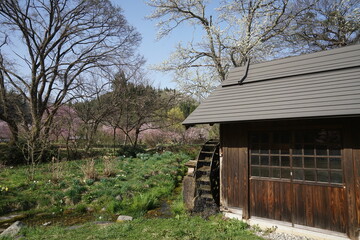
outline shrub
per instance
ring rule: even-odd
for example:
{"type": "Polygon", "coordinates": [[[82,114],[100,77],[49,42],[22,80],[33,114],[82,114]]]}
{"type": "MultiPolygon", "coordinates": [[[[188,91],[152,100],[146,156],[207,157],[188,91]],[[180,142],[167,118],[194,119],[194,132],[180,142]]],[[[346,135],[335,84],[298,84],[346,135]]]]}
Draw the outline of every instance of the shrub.
{"type": "Polygon", "coordinates": [[[0,144],[0,164],[9,165],[14,165],[25,164],[26,162],[23,153],[20,148],[16,145],[12,144],[0,144]]]}
{"type": "Polygon", "coordinates": [[[110,156],[104,156],[103,159],[103,165],[104,167],[103,172],[104,176],[109,177],[111,177],[115,175],[115,170],[114,172],[115,166],[115,158],[110,156]]]}
{"type": "Polygon", "coordinates": [[[145,146],[137,145],[138,146],[124,145],[126,146],[121,146],[117,151],[117,155],[120,156],[132,157],[136,157],[136,154],[141,153],[145,153],[145,146]]]}
{"type": "Polygon", "coordinates": [[[95,161],[96,160],[93,159],[85,161],[83,166],[81,166],[81,169],[84,175],[85,180],[86,179],[89,179],[96,180],[98,176],[98,175],[95,168],[95,161]]]}

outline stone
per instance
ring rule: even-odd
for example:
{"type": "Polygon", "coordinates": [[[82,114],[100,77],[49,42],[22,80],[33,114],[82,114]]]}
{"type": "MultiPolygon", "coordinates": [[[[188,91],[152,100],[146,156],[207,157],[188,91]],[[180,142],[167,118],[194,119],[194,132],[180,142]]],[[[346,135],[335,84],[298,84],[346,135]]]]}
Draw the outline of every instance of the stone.
{"type": "Polygon", "coordinates": [[[15,221],[23,219],[27,217],[27,215],[25,214],[13,214],[11,215],[0,217],[0,224],[10,222],[15,222],[15,221]]]}
{"type": "Polygon", "coordinates": [[[196,192],[195,191],[195,178],[191,176],[185,176],[183,180],[183,197],[185,208],[190,211],[194,209],[194,201],[196,192]]]}
{"type": "Polygon", "coordinates": [[[3,232],[0,235],[1,236],[14,237],[19,234],[20,230],[24,227],[25,227],[25,224],[19,221],[17,221],[14,223],[3,232]]]}
{"type": "Polygon", "coordinates": [[[122,201],[122,199],[123,199],[121,195],[118,195],[114,198],[118,201],[122,201]]]}
{"type": "Polygon", "coordinates": [[[133,217],[124,215],[120,215],[120,217],[119,215],[116,221],[117,222],[132,221],[133,219],[133,217]]]}
{"type": "Polygon", "coordinates": [[[95,211],[95,209],[91,207],[87,207],[86,210],[87,212],[91,212],[90,213],[95,211]]]}

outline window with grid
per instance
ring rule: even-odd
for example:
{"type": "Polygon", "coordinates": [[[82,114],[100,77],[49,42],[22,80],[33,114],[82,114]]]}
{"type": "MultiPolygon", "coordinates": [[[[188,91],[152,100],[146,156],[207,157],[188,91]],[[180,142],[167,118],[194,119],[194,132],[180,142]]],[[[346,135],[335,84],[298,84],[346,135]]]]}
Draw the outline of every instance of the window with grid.
{"type": "Polygon", "coordinates": [[[254,132],[250,134],[250,163],[251,167],[250,174],[253,177],[280,179],[286,181],[292,180],[296,182],[310,182],[334,184],[343,184],[342,170],[341,141],[340,132],[335,130],[310,130],[308,131],[295,131],[254,132]]]}

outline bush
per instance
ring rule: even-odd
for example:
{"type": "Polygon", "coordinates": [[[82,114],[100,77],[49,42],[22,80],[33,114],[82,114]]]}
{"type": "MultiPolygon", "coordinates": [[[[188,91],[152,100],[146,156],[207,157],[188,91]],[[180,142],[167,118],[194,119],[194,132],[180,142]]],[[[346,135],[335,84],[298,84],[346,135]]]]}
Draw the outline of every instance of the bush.
{"type": "Polygon", "coordinates": [[[122,146],[117,150],[117,154],[118,156],[133,157],[137,157],[135,156],[139,153],[145,153],[145,146],[137,145],[138,146],[124,145],[126,146],[122,146]]]}
{"type": "Polygon", "coordinates": [[[26,161],[21,150],[17,145],[11,144],[0,144],[0,164],[9,165],[17,165],[24,164],[27,162],[26,161]]]}

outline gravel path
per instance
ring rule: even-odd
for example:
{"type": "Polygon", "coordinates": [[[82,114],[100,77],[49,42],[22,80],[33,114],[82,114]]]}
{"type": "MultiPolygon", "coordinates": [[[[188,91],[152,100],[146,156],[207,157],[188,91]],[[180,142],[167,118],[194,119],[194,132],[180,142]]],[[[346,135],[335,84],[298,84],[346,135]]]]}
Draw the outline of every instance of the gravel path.
{"type": "Polygon", "coordinates": [[[265,229],[261,229],[257,226],[251,226],[252,230],[254,230],[255,234],[267,240],[314,240],[313,238],[302,236],[285,233],[277,232],[277,227],[268,228],[264,230],[265,229]]]}
{"type": "Polygon", "coordinates": [[[283,233],[279,233],[275,232],[269,233],[257,232],[256,234],[261,237],[262,237],[267,240],[313,240],[312,238],[308,238],[308,237],[294,235],[283,233]]]}

